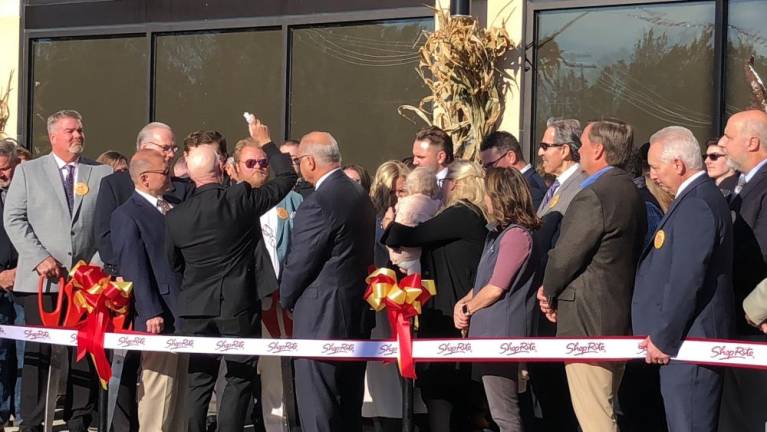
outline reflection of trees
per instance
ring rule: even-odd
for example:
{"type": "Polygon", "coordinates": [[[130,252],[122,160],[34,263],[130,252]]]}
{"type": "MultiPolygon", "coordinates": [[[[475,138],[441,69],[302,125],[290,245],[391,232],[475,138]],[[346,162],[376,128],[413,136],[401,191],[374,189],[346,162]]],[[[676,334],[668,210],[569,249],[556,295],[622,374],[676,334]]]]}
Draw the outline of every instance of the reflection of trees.
{"type": "Polygon", "coordinates": [[[711,100],[713,89],[713,27],[707,26],[702,29],[695,38],[689,41],[672,43],[668,33],[659,31],[655,28],[645,31],[632,48],[631,54],[610,64],[600,66],[597,73],[586,74],[581,66],[569,66],[560,60],[549,58],[552,50],[538,51],[539,64],[545,65],[550,78],[538,80],[536,116],[537,124],[536,134],[540,134],[547,118],[554,116],[565,116],[586,120],[608,116],[621,118],[633,124],[638,132],[637,139],[644,140],[652,133],[662,127],[672,124],[681,125],[692,129],[701,140],[711,135],[711,100]]]}

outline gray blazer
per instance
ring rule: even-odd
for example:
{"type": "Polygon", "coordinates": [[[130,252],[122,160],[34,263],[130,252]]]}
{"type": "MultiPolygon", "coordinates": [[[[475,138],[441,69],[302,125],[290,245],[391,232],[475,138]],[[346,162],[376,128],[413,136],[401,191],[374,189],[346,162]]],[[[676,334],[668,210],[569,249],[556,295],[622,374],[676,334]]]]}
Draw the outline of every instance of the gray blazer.
{"type": "Polygon", "coordinates": [[[755,323],[759,324],[767,320],[767,279],[764,279],[759,283],[743,301],[743,309],[750,320],[755,323]]]}
{"type": "MultiPolygon", "coordinates": [[[[62,181],[53,153],[21,164],[17,167],[6,197],[3,217],[4,225],[9,237],[19,253],[19,257],[14,291],[28,293],[36,292],[39,276],[34,268],[48,256],[52,256],[68,270],[80,260],[97,265],[102,265],[97,253],[97,236],[94,220],[98,191],[102,178],[112,173],[111,168],[81,157],[75,183],[88,185],[82,194],[75,193],[72,216],[70,216],[62,181]]],[[[47,290],[57,292],[59,287],[53,282],[47,290]]]]}
{"type": "Polygon", "coordinates": [[[564,216],[570,203],[575,196],[581,189],[581,184],[588,176],[580,170],[579,164],[576,164],[578,167],[574,173],[558,188],[555,194],[549,202],[545,205],[542,203],[537,212],[537,217],[542,217],[551,212],[559,212],[564,216]]]}

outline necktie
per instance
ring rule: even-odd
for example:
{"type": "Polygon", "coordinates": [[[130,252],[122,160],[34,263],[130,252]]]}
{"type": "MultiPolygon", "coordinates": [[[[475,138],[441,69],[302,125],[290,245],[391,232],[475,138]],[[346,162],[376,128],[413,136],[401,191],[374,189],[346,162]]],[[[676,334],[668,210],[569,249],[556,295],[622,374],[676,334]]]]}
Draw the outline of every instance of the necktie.
{"type": "Polygon", "coordinates": [[[157,206],[160,211],[163,215],[166,215],[171,209],[171,208],[170,204],[166,201],[162,199],[158,199],[157,202],[157,206]]]}
{"type": "Polygon", "coordinates": [[[740,174],[737,184],[733,192],[737,195],[741,192],[743,188],[746,183],[746,177],[744,174],[740,174]]]}
{"type": "Polygon", "coordinates": [[[557,190],[559,188],[560,184],[558,180],[555,180],[549,188],[546,193],[544,197],[543,201],[541,205],[544,209],[546,206],[552,198],[557,190]]]}
{"type": "Polygon", "coordinates": [[[71,214],[73,208],[74,194],[74,166],[68,164],[63,167],[64,171],[63,185],[66,197],[69,210],[71,214]]]}

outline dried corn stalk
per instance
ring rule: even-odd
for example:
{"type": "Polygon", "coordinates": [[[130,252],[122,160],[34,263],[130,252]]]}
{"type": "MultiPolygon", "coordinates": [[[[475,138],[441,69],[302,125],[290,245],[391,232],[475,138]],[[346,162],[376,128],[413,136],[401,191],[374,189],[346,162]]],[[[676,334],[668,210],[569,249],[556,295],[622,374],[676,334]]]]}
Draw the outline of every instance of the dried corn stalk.
{"type": "Polygon", "coordinates": [[[767,89],[754,67],[755,63],[755,59],[753,55],[746,63],[745,68],[746,78],[753,95],[755,106],[759,109],[767,112],[767,89]]]}
{"type": "Polygon", "coordinates": [[[432,94],[424,97],[417,106],[403,105],[398,108],[398,112],[405,117],[405,112],[415,113],[428,124],[440,127],[452,136],[456,158],[478,160],[478,147],[484,137],[497,129],[502,117],[506,93],[509,85],[515,79],[504,71],[503,65],[509,53],[515,46],[505,29],[505,21],[498,27],[482,28],[474,17],[452,16],[445,10],[438,10],[436,14],[438,21],[438,30],[430,34],[420,50],[420,60],[417,72],[432,94]]]}
{"type": "Polygon", "coordinates": [[[13,71],[11,71],[9,75],[8,81],[7,85],[4,90],[0,88],[0,139],[7,137],[5,133],[5,129],[8,120],[10,116],[9,101],[11,89],[11,85],[13,76],[13,71]]]}

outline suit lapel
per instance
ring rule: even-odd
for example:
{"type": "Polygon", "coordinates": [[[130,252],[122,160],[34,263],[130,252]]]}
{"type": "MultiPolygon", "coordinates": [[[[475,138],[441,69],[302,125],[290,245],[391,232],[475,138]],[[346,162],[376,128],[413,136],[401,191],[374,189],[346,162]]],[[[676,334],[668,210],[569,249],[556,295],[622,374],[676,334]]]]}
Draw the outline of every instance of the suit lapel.
{"type": "Polygon", "coordinates": [[[77,193],[78,189],[77,184],[84,184],[88,188],[88,181],[90,177],[92,169],[92,166],[85,164],[81,161],[78,165],[78,170],[77,179],[75,183],[75,188],[73,208],[72,215],[73,213],[73,218],[77,214],[82,203],[83,197],[88,193],[94,192],[92,191],[85,190],[85,193],[77,193]]]}
{"type": "Polygon", "coordinates": [[[59,202],[65,213],[69,213],[69,209],[66,198],[63,185],[63,181],[57,164],[52,153],[47,156],[47,160],[44,165],[44,171],[59,202]]]}
{"type": "Polygon", "coordinates": [[[764,164],[755,174],[753,178],[744,185],[739,195],[743,199],[754,190],[761,190],[762,188],[758,187],[761,182],[767,177],[767,164],[764,164]]]}

